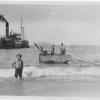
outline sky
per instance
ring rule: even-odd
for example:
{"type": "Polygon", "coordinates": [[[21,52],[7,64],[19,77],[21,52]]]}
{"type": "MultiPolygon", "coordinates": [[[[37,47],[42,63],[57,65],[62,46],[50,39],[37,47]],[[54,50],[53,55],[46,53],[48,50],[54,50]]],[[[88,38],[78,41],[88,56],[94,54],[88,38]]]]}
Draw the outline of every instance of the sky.
{"type": "MultiPolygon", "coordinates": [[[[100,45],[100,3],[93,3],[95,4],[87,3],[82,4],[78,3],[72,3],[52,4],[36,4],[32,3],[34,4],[0,4],[0,13],[3,14],[8,21],[10,25],[10,31],[12,30],[15,32],[20,32],[21,16],[23,19],[23,25],[25,28],[24,33],[25,31],[25,38],[29,40],[30,44],[32,44],[35,42],[46,42],[58,44],[62,43],[62,42],[67,45],[100,45]]],[[[5,33],[5,23],[1,22],[0,23],[0,35],[4,35],[5,33]]]]}

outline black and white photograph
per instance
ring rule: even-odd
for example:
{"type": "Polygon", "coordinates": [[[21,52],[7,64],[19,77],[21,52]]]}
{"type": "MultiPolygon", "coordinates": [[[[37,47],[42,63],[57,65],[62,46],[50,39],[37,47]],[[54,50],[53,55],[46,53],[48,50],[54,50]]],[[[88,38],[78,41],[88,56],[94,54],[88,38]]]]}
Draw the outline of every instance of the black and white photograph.
{"type": "Polygon", "coordinates": [[[10,1],[9,3],[4,2],[2,4],[0,0],[0,96],[31,96],[36,97],[34,96],[44,97],[85,97],[100,97],[100,2],[82,2],[56,1],[37,2],[35,1],[27,2],[29,1],[14,2],[10,1]]]}

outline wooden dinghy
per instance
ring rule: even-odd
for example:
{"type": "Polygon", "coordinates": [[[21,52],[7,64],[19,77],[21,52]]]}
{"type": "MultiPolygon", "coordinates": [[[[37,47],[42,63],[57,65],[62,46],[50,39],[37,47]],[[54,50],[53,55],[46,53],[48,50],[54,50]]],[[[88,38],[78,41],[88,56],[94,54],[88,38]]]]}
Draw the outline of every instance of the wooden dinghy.
{"type": "MultiPolygon", "coordinates": [[[[47,53],[48,52],[44,52],[42,55],[40,52],[39,57],[39,62],[51,64],[68,64],[68,62],[72,60],[72,59],[71,55],[67,55],[55,54],[52,55],[47,53]]],[[[39,47],[35,42],[34,44],[39,51],[41,51],[40,45],[39,47]]]]}
{"type": "Polygon", "coordinates": [[[46,56],[42,55],[39,55],[39,61],[43,63],[54,64],[52,63],[57,64],[68,64],[69,61],[71,61],[71,55],[61,55],[57,54],[55,55],[44,55],[46,56]]]}

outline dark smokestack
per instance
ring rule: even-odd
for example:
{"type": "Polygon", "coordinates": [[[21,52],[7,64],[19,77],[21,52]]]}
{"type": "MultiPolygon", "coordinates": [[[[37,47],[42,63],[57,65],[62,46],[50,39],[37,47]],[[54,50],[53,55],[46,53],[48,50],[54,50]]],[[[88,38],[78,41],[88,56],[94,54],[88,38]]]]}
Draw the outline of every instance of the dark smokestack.
{"type": "Polygon", "coordinates": [[[9,24],[7,20],[5,19],[3,15],[0,15],[0,21],[7,23],[6,24],[6,35],[8,38],[9,34],[9,24]]]}
{"type": "Polygon", "coordinates": [[[0,21],[4,22],[8,22],[7,21],[2,14],[1,16],[0,14],[0,21]]]}
{"type": "Polygon", "coordinates": [[[9,34],[9,24],[6,20],[6,35],[8,38],[9,34]]]}

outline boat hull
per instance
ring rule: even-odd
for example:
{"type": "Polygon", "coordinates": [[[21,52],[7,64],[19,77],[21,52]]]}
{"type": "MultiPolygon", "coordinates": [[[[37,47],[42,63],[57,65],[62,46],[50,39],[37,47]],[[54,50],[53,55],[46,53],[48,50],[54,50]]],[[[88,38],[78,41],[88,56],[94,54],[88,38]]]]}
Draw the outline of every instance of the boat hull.
{"type": "Polygon", "coordinates": [[[11,49],[24,48],[30,48],[29,44],[27,43],[29,42],[18,41],[17,39],[17,41],[10,39],[6,38],[8,39],[3,38],[5,39],[0,39],[0,49],[11,49]]]}
{"type": "Polygon", "coordinates": [[[43,63],[54,64],[68,64],[69,61],[71,61],[71,55],[49,55],[43,56],[45,55],[39,55],[39,61],[43,63]]]}

